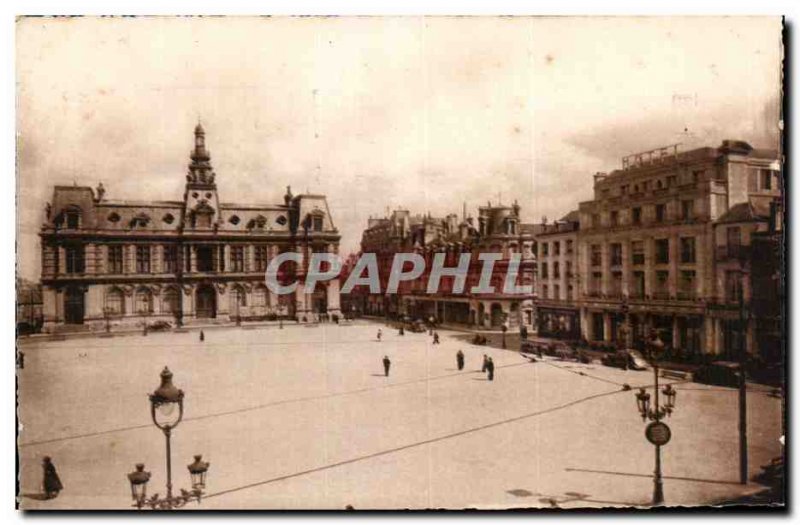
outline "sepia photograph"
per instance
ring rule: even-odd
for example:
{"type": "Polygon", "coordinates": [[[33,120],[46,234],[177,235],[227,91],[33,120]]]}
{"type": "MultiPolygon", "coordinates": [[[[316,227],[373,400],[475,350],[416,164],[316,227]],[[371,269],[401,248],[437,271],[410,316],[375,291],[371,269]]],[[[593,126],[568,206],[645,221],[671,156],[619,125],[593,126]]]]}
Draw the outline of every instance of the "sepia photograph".
{"type": "Polygon", "coordinates": [[[14,22],[16,209],[16,508],[22,511],[509,511],[628,511],[743,507],[786,511],[787,348],[785,130],[785,19],[774,16],[342,16],[18,16],[14,22]]]}

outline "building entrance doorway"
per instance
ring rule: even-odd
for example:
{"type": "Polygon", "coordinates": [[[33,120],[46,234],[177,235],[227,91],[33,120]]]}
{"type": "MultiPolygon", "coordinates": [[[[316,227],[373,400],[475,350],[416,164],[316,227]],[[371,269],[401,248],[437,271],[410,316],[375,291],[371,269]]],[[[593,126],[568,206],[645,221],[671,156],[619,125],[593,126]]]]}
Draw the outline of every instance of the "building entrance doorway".
{"type": "Polygon", "coordinates": [[[327,313],[327,290],[324,286],[320,289],[315,290],[312,296],[312,312],[318,314],[323,314],[327,313]]]}
{"type": "Polygon", "coordinates": [[[78,288],[67,288],[65,295],[64,303],[65,321],[66,324],[83,324],[84,320],[85,305],[84,304],[84,291],[78,288]]]}
{"type": "Polygon", "coordinates": [[[505,315],[501,305],[497,303],[492,303],[491,308],[491,327],[500,327],[504,323],[505,319],[505,315]]]}
{"type": "Polygon", "coordinates": [[[213,287],[209,285],[201,285],[196,292],[196,318],[216,318],[216,293],[213,287]]]}

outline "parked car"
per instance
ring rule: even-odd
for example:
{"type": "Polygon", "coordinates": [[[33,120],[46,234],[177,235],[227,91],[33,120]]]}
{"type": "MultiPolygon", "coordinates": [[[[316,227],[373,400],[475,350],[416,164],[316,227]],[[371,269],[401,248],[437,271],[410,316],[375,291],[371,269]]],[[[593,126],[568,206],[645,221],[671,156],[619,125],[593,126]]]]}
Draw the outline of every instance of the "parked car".
{"type": "Polygon", "coordinates": [[[716,361],[699,368],[693,375],[693,380],[698,383],[721,386],[739,387],[739,364],[735,362],[723,361],[716,361]]]}
{"type": "Polygon", "coordinates": [[[409,327],[409,330],[414,333],[422,333],[427,331],[425,325],[422,320],[417,319],[419,320],[414,321],[409,327]]]}
{"type": "Polygon", "coordinates": [[[576,351],[572,348],[565,345],[562,345],[557,348],[556,353],[556,357],[562,360],[578,360],[578,355],[576,351]]]}
{"type": "Polygon", "coordinates": [[[538,345],[532,341],[526,340],[522,340],[520,344],[520,352],[524,353],[535,354],[537,353],[537,349],[538,345]]]}
{"type": "Polygon", "coordinates": [[[169,322],[162,320],[153,322],[152,324],[147,325],[147,329],[151,331],[165,331],[171,329],[171,325],[169,322]]]}
{"type": "Polygon", "coordinates": [[[472,340],[472,344],[477,345],[486,345],[488,342],[486,337],[480,334],[475,334],[472,340]]]}
{"type": "Polygon", "coordinates": [[[647,369],[648,365],[641,353],[635,350],[617,350],[616,352],[602,357],[601,362],[604,366],[618,367],[623,369],[642,370],[647,369]]]}

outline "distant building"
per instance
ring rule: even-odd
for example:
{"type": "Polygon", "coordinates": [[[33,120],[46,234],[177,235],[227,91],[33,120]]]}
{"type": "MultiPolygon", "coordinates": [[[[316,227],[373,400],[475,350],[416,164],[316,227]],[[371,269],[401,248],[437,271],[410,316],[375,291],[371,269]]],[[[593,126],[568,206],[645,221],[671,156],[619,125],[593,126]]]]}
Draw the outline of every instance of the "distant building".
{"type": "Polygon", "coordinates": [[[36,332],[41,329],[43,322],[42,288],[40,284],[29,281],[21,278],[17,278],[16,283],[16,320],[19,333],[25,333],[36,332]]]}
{"type": "Polygon", "coordinates": [[[549,224],[545,222],[536,226],[536,243],[538,247],[536,289],[536,327],[539,336],[573,340],[579,340],[581,336],[579,297],[580,281],[578,271],[578,236],[580,228],[579,213],[575,210],[559,220],[549,224]]]}
{"type": "Polygon", "coordinates": [[[397,294],[369,294],[365,287],[357,287],[348,299],[349,304],[361,313],[392,318],[407,316],[426,320],[432,317],[440,322],[496,329],[505,324],[513,329],[521,325],[533,327],[533,294],[503,294],[503,285],[512,253],[520,253],[521,259],[517,284],[533,286],[535,255],[534,237],[530,225],[520,224],[520,208],[516,203],[512,206],[490,205],[479,207],[477,220],[452,214],[442,217],[428,215],[411,215],[408,210],[395,210],[389,217],[371,219],[362,236],[361,253],[376,253],[380,273],[381,291],[386,290],[394,255],[398,253],[419,253],[426,262],[425,273],[413,281],[401,282],[397,294]],[[453,277],[444,277],[436,293],[428,294],[427,287],[435,253],[446,253],[445,267],[457,267],[461,253],[469,253],[471,257],[468,275],[463,293],[453,292],[453,277]],[[482,265],[477,256],[485,252],[499,253],[502,258],[495,264],[491,283],[496,291],[484,294],[471,293],[472,286],[478,286],[482,265]]]}
{"type": "MultiPolygon", "coordinates": [[[[588,341],[615,342],[627,313],[632,327],[627,343],[640,346],[651,328],[657,329],[668,345],[689,354],[705,353],[720,354],[735,349],[738,326],[735,313],[727,306],[742,294],[749,301],[748,286],[738,272],[740,248],[749,243],[749,231],[767,231],[770,205],[781,201],[782,176],[778,154],[774,151],[755,149],[745,142],[725,140],[719,147],[707,147],[681,152],[674,146],[629,156],[623,159],[622,168],[608,174],[598,173],[594,178],[594,199],[580,204],[579,255],[581,330],[588,341]]],[[[755,353],[754,337],[749,335],[748,350],[755,353]]]]}
{"type": "Polygon", "coordinates": [[[102,183],[96,190],[82,186],[56,186],[40,232],[42,251],[42,276],[45,330],[52,330],[64,325],[84,325],[97,330],[109,325],[138,325],[159,319],[181,323],[261,319],[270,316],[294,317],[339,312],[338,282],[320,283],[313,295],[306,294],[301,282],[294,295],[275,296],[265,287],[265,271],[269,261],[282,252],[298,252],[303,262],[283,273],[282,279],[304,278],[310,252],[338,253],[339,235],[330,215],[324,195],[293,195],[288,188],[282,205],[221,203],[202,125],[196,125],[194,143],[182,200],[140,202],[107,200],[102,183]]]}

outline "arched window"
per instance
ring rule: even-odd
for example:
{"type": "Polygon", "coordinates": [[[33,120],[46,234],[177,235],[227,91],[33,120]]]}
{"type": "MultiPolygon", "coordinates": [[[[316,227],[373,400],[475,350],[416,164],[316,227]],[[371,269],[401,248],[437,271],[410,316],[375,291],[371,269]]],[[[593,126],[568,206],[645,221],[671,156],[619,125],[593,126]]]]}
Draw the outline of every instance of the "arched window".
{"type": "Polygon", "coordinates": [[[137,314],[142,315],[151,314],[153,311],[153,305],[152,294],[148,289],[142,288],[137,291],[135,297],[135,310],[137,314]]]}
{"type": "Polygon", "coordinates": [[[124,297],[123,293],[119,288],[113,287],[107,291],[105,299],[105,312],[109,315],[123,315],[125,310],[124,303],[124,297]]]}
{"type": "Polygon", "coordinates": [[[166,314],[174,314],[178,312],[179,308],[179,304],[180,298],[179,291],[175,288],[169,288],[164,291],[162,302],[162,312],[166,314]]]}

